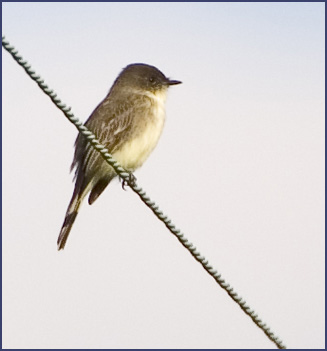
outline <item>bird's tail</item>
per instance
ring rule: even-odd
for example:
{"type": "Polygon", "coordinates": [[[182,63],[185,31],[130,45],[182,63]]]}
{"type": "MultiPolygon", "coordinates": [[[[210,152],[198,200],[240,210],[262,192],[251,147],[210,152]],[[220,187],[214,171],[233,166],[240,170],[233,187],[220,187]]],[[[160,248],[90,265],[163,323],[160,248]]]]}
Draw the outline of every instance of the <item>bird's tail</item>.
{"type": "Polygon", "coordinates": [[[60,232],[57,242],[58,247],[58,251],[64,249],[65,245],[74,222],[76,218],[81,204],[83,199],[78,192],[74,191],[73,195],[68,207],[63,225],[60,232]]]}

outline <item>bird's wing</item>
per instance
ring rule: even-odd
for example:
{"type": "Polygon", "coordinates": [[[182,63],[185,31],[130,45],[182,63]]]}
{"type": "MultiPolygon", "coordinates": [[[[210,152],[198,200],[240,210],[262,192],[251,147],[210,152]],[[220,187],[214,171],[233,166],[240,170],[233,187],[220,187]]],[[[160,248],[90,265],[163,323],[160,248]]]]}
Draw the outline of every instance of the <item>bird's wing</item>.
{"type": "MultiPolygon", "coordinates": [[[[94,133],[99,142],[105,146],[111,154],[120,148],[131,135],[135,121],[134,117],[136,113],[136,109],[143,108],[144,104],[149,102],[143,99],[125,99],[113,105],[107,97],[103,102],[99,104],[85,124],[88,129],[94,133]]],[[[76,167],[75,178],[82,178],[88,182],[94,175],[104,161],[99,152],[95,150],[82,134],[79,134],[76,140],[76,146],[72,169],[76,167]]]]}

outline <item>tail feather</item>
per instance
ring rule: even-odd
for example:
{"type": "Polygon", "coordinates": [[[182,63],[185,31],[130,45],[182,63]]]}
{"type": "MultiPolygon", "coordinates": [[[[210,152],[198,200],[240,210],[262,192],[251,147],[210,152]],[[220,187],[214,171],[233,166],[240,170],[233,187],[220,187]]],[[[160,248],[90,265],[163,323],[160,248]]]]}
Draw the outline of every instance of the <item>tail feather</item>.
{"type": "Polygon", "coordinates": [[[91,204],[96,200],[106,187],[113,178],[115,176],[109,176],[111,177],[101,178],[94,186],[93,180],[88,182],[89,183],[83,182],[81,183],[77,180],[72,198],[67,209],[65,219],[60,232],[57,242],[58,250],[64,249],[67,240],[69,235],[78,213],[81,204],[86,195],[91,191],[89,199],[89,204],[91,204]]]}
{"type": "Polygon", "coordinates": [[[77,216],[79,208],[81,204],[82,200],[80,196],[74,192],[66,213],[65,219],[58,238],[57,244],[58,246],[58,250],[60,250],[64,249],[65,245],[74,222],[77,216]]]}

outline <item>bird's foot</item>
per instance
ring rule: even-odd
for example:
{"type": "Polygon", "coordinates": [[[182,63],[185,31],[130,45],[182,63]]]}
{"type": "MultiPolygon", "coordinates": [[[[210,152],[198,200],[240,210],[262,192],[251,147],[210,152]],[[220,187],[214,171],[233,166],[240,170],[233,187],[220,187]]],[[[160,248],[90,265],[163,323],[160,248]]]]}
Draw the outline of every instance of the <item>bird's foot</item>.
{"type": "Polygon", "coordinates": [[[127,179],[120,178],[120,179],[122,182],[122,186],[123,190],[127,191],[126,190],[125,187],[126,185],[133,186],[136,184],[136,180],[137,178],[132,174],[134,173],[129,172],[128,171],[129,175],[127,179]]]}

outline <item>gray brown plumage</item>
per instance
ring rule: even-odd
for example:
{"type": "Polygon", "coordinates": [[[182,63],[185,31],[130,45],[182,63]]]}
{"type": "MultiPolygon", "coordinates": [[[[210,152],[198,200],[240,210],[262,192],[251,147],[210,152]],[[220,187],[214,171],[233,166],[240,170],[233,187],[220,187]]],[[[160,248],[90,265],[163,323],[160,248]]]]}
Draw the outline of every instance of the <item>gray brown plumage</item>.
{"type": "MultiPolygon", "coordinates": [[[[168,87],[182,82],[168,79],[155,67],[143,64],[133,64],[126,67],[117,78],[106,97],[96,108],[84,125],[95,134],[100,143],[104,145],[114,157],[126,170],[131,172],[141,166],[156,145],[161,134],[165,118],[165,106],[166,92],[168,87]]],[[[90,192],[88,201],[91,205],[101,194],[116,174],[112,167],[107,164],[100,155],[80,133],[75,141],[75,152],[71,170],[75,169],[75,187],[72,198],[68,207],[63,225],[58,238],[58,250],[64,249],[65,245],[81,204],[86,195],[90,192]]]]}

